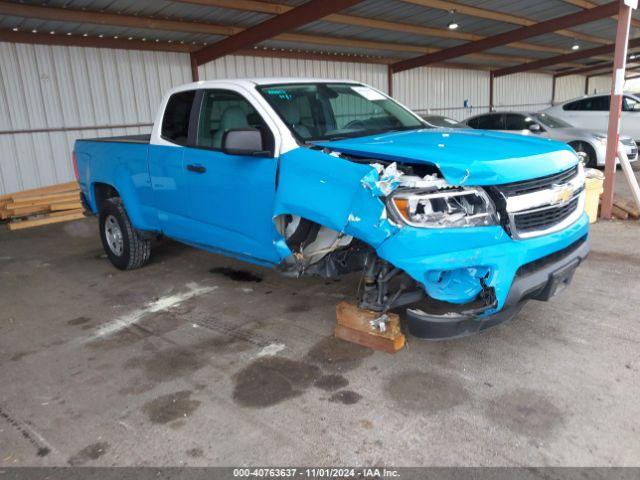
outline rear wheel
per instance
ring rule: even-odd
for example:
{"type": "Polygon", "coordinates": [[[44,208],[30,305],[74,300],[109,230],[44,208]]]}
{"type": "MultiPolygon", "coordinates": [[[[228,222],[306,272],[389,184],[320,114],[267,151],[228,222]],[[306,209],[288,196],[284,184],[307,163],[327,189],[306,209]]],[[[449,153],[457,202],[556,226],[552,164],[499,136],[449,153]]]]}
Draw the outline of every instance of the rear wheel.
{"type": "Polygon", "coordinates": [[[585,167],[592,168],[597,168],[597,158],[596,153],[593,147],[587,143],[583,142],[574,142],[569,144],[584,161],[585,167]]]}
{"type": "Polygon", "coordinates": [[[120,198],[109,198],[102,203],[99,214],[100,234],[104,250],[112,264],[120,270],[129,270],[139,268],[145,265],[150,260],[151,246],[150,241],[141,237],[131,224],[120,198]]]}

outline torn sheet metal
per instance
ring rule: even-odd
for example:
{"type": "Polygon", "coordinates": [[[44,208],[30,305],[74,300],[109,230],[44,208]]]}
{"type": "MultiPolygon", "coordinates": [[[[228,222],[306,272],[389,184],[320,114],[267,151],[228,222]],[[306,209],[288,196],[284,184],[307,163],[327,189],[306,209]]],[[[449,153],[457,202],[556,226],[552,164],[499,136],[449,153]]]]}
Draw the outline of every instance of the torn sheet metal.
{"type": "Polygon", "coordinates": [[[374,196],[388,196],[400,185],[403,172],[399,171],[395,162],[385,167],[379,163],[371,164],[372,170],[362,178],[362,184],[371,191],[374,196]]]}
{"type": "Polygon", "coordinates": [[[362,179],[363,186],[371,191],[374,196],[385,197],[389,195],[399,187],[409,188],[434,189],[452,187],[445,180],[434,174],[421,177],[413,175],[407,175],[398,169],[397,163],[395,161],[386,167],[378,163],[371,164],[372,170],[365,175],[362,179]]]}

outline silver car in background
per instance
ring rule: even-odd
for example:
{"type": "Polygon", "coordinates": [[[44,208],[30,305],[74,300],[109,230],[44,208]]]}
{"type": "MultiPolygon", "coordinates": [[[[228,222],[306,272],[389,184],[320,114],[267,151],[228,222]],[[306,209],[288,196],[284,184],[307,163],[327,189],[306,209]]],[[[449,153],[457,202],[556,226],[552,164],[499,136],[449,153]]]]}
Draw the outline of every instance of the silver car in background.
{"type": "MultiPolygon", "coordinates": [[[[564,142],[571,146],[584,160],[586,166],[593,168],[605,166],[607,134],[575,127],[564,121],[543,112],[539,113],[511,112],[493,112],[472,117],[462,122],[470,127],[477,129],[496,130],[505,132],[539,136],[564,142]]],[[[620,148],[624,151],[631,162],[637,161],[638,154],[637,145],[631,137],[620,136],[620,148]]]]}

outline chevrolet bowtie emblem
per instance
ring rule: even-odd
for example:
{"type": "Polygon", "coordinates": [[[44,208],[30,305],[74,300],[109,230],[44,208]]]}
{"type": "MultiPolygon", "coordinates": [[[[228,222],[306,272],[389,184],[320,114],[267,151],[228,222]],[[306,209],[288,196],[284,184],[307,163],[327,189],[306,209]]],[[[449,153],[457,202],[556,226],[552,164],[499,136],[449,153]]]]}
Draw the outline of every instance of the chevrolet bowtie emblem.
{"type": "Polygon", "coordinates": [[[564,203],[570,200],[573,196],[573,188],[569,185],[555,185],[551,188],[554,194],[552,201],[553,204],[564,203]]]}

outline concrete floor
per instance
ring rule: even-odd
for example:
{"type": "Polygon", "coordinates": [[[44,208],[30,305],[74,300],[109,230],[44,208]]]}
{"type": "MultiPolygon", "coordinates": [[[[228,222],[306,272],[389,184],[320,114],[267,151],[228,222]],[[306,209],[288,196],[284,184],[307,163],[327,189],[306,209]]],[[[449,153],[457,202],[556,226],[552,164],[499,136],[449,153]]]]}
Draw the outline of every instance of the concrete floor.
{"type": "Polygon", "coordinates": [[[408,348],[392,356],[331,339],[336,302],[353,294],[355,280],[285,279],[274,272],[242,264],[166,241],[156,246],[152,263],[139,271],[117,272],[103,256],[94,218],[77,222],[17,232],[0,232],[0,466],[19,465],[518,465],[638,465],[640,457],[640,321],[638,315],[638,280],[640,276],[639,223],[598,223],[592,230],[592,254],[563,295],[548,303],[530,302],[514,322],[474,337],[438,343],[409,339],[408,348]]]}

